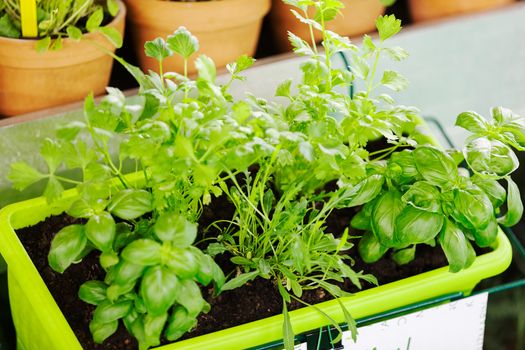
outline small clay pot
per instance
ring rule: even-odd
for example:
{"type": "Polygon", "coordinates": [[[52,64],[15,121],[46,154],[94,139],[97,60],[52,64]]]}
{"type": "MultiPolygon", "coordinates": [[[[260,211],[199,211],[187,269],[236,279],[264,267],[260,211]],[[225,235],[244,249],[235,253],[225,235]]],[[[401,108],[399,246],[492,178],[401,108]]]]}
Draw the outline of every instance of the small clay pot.
{"type": "MultiPolygon", "coordinates": [[[[204,54],[212,58],[218,67],[222,67],[244,54],[251,55],[255,53],[263,18],[270,9],[270,0],[231,0],[192,2],[162,1],[153,0],[126,0],[129,11],[130,28],[141,68],[146,71],[150,70],[158,71],[158,62],[144,54],[144,43],[158,37],[166,38],[182,25],[198,38],[200,46],[199,50],[194,56],[190,58],[189,73],[195,72],[193,59],[200,54],[204,54]]],[[[163,70],[183,73],[183,60],[174,56],[163,61],[163,70]]]]}
{"type": "MultiPolygon", "coordinates": [[[[374,31],[376,18],[384,13],[385,7],[381,4],[379,0],[342,0],[345,6],[334,20],[327,22],[327,28],[342,35],[349,36],[355,36],[374,31]]],[[[293,7],[284,3],[282,0],[273,0],[272,7],[270,14],[270,19],[273,36],[273,41],[280,52],[291,50],[287,32],[290,31],[310,43],[311,39],[310,33],[308,25],[300,22],[290,11],[293,7]]],[[[321,41],[322,37],[320,31],[314,30],[314,36],[317,43],[321,41]]],[[[314,8],[310,8],[309,13],[309,18],[313,18],[315,14],[314,8]]],[[[297,11],[302,15],[301,11],[297,11]]]]}
{"type": "Polygon", "coordinates": [[[515,0],[409,0],[410,12],[413,20],[417,22],[423,21],[461,14],[482,11],[503,6],[515,2],[515,0]]]}
{"type": "MultiPolygon", "coordinates": [[[[102,34],[95,32],[86,34],[78,42],[67,38],[62,40],[62,46],[61,50],[40,53],[35,50],[36,40],[28,39],[15,39],[0,37],[0,116],[12,116],[82,100],[91,92],[97,95],[103,94],[109,81],[113,62],[113,58],[92,43],[94,42],[114,52],[115,48],[110,43],[102,34]]],[[[116,28],[123,36],[126,10],[123,3],[119,1],[120,11],[108,26],[116,28]]]]}

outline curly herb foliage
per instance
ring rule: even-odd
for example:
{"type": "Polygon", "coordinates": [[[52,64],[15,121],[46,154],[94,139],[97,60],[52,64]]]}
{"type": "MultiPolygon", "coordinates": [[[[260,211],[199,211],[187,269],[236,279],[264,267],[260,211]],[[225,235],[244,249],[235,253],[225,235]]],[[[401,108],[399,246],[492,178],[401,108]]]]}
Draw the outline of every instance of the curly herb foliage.
{"type": "MultiPolygon", "coordinates": [[[[185,61],[198,50],[198,41],[183,27],[165,40],[159,38],[145,45],[146,54],[159,60],[159,74],[152,72],[147,75],[117,57],[141,84],[139,96],[128,99],[117,89],[109,88],[108,94],[98,106],[90,95],[84,105],[85,121],[72,123],[59,130],[55,140],[45,140],[41,153],[47,165],[47,172],[40,171],[23,162],[14,163],[9,177],[16,188],[22,189],[37,181],[46,180],[45,196],[51,202],[60,198],[65,183],[76,185],[80,198],[66,211],[70,216],[87,219],[86,224],[67,226],[54,237],[49,255],[49,265],[60,273],[94,249],[100,251],[100,263],[107,273],[104,281],[88,281],[78,293],[83,300],[97,306],[90,328],[96,342],[102,342],[117,329],[118,321],[122,319],[127,328],[139,341],[141,350],[159,344],[162,331],[168,340],[176,340],[195,325],[197,316],[210,308],[201,295],[199,284],[206,286],[213,281],[218,291],[224,282],[224,274],[212,259],[193,245],[197,231],[197,221],[204,205],[210,201],[212,195],[220,196],[227,172],[245,171],[252,163],[267,153],[270,146],[263,139],[265,132],[274,121],[266,114],[253,110],[249,101],[234,102],[227,90],[230,83],[221,87],[215,84],[216,69],[211,58],[200,56],[196,61],[199,77],[194,81],[183,75],[171,72],[163,73],[162,64],[164,59],[175,54],[180,55],[185,61]],[[81,180],[68,178],[57,173],[62,167],[80,170],[81,180]],[[134,176],[124,176],[125,169],[137,171],[134,176]]],[[[230,66],[231,80],[242,79],[241,72],[253,64],[253,59],[243,56],[230,66]]]]}
{"type": "MultiPolygon", "coordinates": [[[[100,32],[116,47],[122,47],[122,39],[120,34],[116,29],[102,25],[105,16],[115,17],[120,9],[117,0],[108,0],[104,2],[99,0],[42,0],[37,2],[37,12],[38,40],[36,46],[37,51],[58,50],[62,48],[62,38],[70,38],[74,40],[80,40],[83,33],[100,32]]],[[[4,0],[0,5],[0,36],[11,38],[22,38],[21,27],[21,13],[19,0],[4,0]]]]}

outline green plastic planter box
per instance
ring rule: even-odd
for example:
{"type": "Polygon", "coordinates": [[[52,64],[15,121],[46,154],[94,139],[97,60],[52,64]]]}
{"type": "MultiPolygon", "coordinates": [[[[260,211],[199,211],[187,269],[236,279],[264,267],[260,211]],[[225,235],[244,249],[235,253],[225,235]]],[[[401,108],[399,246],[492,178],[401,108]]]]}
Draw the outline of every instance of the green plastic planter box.
{"type": "MultiPolygon", "coordinates": [[[[8,277],[10,300],[13,318],[17,333],[17,341],[18,349],[55,350],[69,350],[82,349],[78,341],[16,235],[14,230],[36,224],[51,215],[59,214],[65,211],[77,195],[77,191],[71,190],[66,192],[60,201],[50,207],[42,197],[10,205],[0,210],[0,251],[8,265],[8,277]]],[[[489,253],[479,256],[471,267],[458,273],[449,273],[447,266],[405,279],[360,292],[343,300],[355,319],[361,318],[454,292],[463,292],[468,294],[480,280],[499,274],[509,266],[512,258],[511,244],[500,230],[494,250],[489,253]]],[[[282,338],[282,316],[278,315],[221,331],[157,348],[162,350],[181,349],[232,350],[252,347],[282,338]]],[[[295,334],[299,334],[327,324],[327,320],[312,308],[303,308],[290,313],[295,334]]],[[[329,301],[316,305],[338,322],[343,323],[344,318],[337,301],[329,301]]]]}

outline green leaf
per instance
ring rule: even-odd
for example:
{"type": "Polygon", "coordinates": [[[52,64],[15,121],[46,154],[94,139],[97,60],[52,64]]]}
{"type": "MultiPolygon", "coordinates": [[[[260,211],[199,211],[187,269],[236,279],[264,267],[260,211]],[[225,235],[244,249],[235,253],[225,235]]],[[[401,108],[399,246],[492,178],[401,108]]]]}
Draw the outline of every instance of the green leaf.
{"type": "Polygon", "coordinates": [[[99,8],[98,8],[90,15],[86,23],[86,29],[90,32],[94,31],[95,29],[99,29],[100,26],[103,20],[104,15],[103,10],[100,6],[99,8]]]}
{"type": "Polygon", "coordinates": [[[395,246],[395,224],[397,216],[401,213],[405,205],[401,199],[401,193],[394,189],[385,193],[378,198],[372,210],[371,217],[371,224],[373,232],[380,244],[385,247],[391,247],[395,246]]]}
{"type": "Polygon", "coordinates": [[[62,273],[72,264],[76,262],[81,255],[85,248],[87,243],[87,238],[84,232],[84,226],[80,225],[71,225],[65,227],[58,232],[51,242],[51,247],[48,256],[48,262],[51,268],[57,272],[62,273]]]}
{"type": "Polygon", "coordinates": [[[193,54],[199,50],[199,44],[198,39],[194,36],[184,27],[179,27],[173,34],[167,37],[167,44],[170,49],[179,55],[184,59],[187,59],[193,54]]]}
{"type": "Polygon", "coordinates": [[[162,246],[157,242],[150,239],[137,239],[126,246],[121,253],[121,257],[127,261],[136,264],[146,266],[150,266],[158,264],[161,262],[161,250],[162,246]]]}
{"type": "Polygon", "coordinates": [[[313,56],[316,54],[315,53],[307,42],[296,35],[290,32],[288,32],[288,37],[291,44],[294,52],[298,55],[305,56],[313,56]]]}
{"type": "Polygon", "coordinates": [[[472,182],[480,188],[489,198],[494,208],[499,208],[505,202],[506,198],[506,192],[504,187],[499,184],[497,180],[486,178],[480,175],[476,174],[471,177],[472,182]]]}
{"type": "Polygon", "coordinates": [[[168,251],[164,251],[163,260],[162,258],[163,263],[170,267],[177,275],[180,279],[188,279],[196,277],[199,271],[199,259],[191,248],[191,247],[182,249],[172,246],[168,251]]]}
{"type": "Polygon", "coordinates": [[[45,196],[48,203],[50,203],[54,202],[54,200],[58,199],[62,193],[63,193],[64,189],[59,180],[54,176],[50,176],[47,184],[44,191],[44,196],[45,196]]]}
{"type": "Polygon", "coordinates": [[[123,260],[121,260],[114,268],[114,282],[120,285],[128,285],[136,280],[142,276],[144,269],[145,271],[145,266],[137,264],[123,260]]]}
{"type": "Polygon", "coordinates": [[[292,82],[292,79],[290,78],[288,79],[287,79],[278,85],[275,95],[277,97],[290,97],[290,90],[292,82]]]}
{"type": "Polygon", "coordinates": [[[402,197],[403,202],[407,204],[411,205],[419,209],[435,213],[439,211],[441,207],[440,202],[440,194],[439,189],[433,186],[426,182],[422,181],[418,181],[411,185],[407,191],[402,197]]]}
{"type": "Polygon", "coordinates": [[[460,127],[473,133],[481,133],[487,131],[487,123],[485,119],[480,115],[474,112],[468,111],[470,112],[464,112],[459,114],[456,119],[455,125],[460,127]]]}
{"type": "Polygon", "coordinates": [[[387,173],[389,177],[395,180],[398,184],[403,185],[413,183],[419,177],[419,173],[416,166],[412,151],[408,150],[404,150],[400,152],[393,152],[388,162],[387,173]]]}
{"type": "Polygon", "coordinates": [[[255,61],[255,59],[245,54],[242,54],[236,61],[236,62],[229,64],[226,65],[227,69],[233,76],[235,78],[239,79],[239,78],[238,74],[243,71],[247,69],[253,65],[255,61]]]}
{"type": "Polygon", "coordinates": [[[368,231],[363,236],[360,240],[358,244],[358,251],[364,262],[369,264],[373,263],[377,261],[388,251],[387,247],[382,246],[376,237],[373,233],[368,231]]]}
{"type": "Polygon", "coordinates": [[[188,220],[181,215],[174,213],[163,213],[157,220],[154,226],[155,234],[163,241],[171,241],[176,246],[180,248],[185,248],[190,246],[195,240],[197,233],[197,224],[189,222],[188,220]]]}
{"type": "Polygon", "coordinates": [[[197,317],[202,311],[205,308],[206,302],[203,298],[199,286],[192,280],[187,279],[180,282],[180,287],[179,292],[176,297],[176,302],[184,307],[187,311],[189,316],[197,317]]]}
{"type": "Polygon", "coordinates": [[[194,327],[197,323],[196,318],[189,316],[185,308],[183,307],[176,307],[169,319],[168,324],[166,328],[165,335],[168,340],[173,341],[179,338],[194,327]]]}
{"type": "Polygon", "coordinates": [[[102,344],[106,339],[116,332],[118,328],[118,320],[113,321],[106,323],[99,322],[92,319],[89,324],[89,328],[93,338],[94,342],[98,344],[102,344]]]}
{"type": "Polygon", "coordinates": [[[198,72],[199,78],[211,83],[215,83],[216,75],[216,69],[215,64],[211,58],[205,55],[200,55],[195,61],[195,65],[198,72]]]}
{"type": "Polygon", "coordinates": [[[7,13],[0,17],[0,36],[2,37],[13,38],[20,38],[21,34],[20,29],[15,26],[11,20],[9,15],[7,13]]]}
{"type": "Polygon", "coordinates": [[[181,291],[181,285],[177,276],[166,267],[154,266],[147,269],[142,279],[140,290],[141,295],[148,312],[154,315],[160,315],[166,313],[174,303],[178,295],[181,291]]]}
{"type": "Polygon", "coordinates": [[[446,153],[430,146],[420,146],[412,152],[415,162],[416,167],[423,178],[431,184],[440,187],[444,187],[452,185],[458,179],[458,173],[456,165],[453,159],[446,153]]]}
{"type": "Polygon", "coordinates": [[[232,290],[241,286],[254,279],[259,275],[259,271],[255,270],[247,273],[243,273],[229,280],[224,284],[220,290],[221,290],[221,292],[229,290],[232,290]]]}
{"type": "Polygon", "coordinates": [[[469,166],[474,172],[495,177],[503,177],[513,172],[519,166],[519,162],[515,154],[510,147],[498,140],[488,139],[484,137],[480,137],[469,141],[462,151],[469,166]]]}
{"type": "Polygon", "coordinates": [[[80,41],[82,37],[82,32],[78,27],[71,25],[69,25],[66,30],[69,38],[76,41],[80,41]]]}
{"type": "Polygon", "coordinates": [[[455,210],[451,213],[455,220],[465,226],[466,228],[474,230],[484,230],[494,217],[494,210],[488,196],[478,188],[473,187],[465,190],[461,189],[454,189],[454,204],[455,210]]]}
{"type": "Polygon", "coordinates": [[[104,301],[97,306],[93,314],[93,321],[103,324],[119,320],[125,316],[129,313],[132,307],[132,301],[128,300],[125,300],[114,303],[108,301],[104,301]]]}
{"type": "Polygon", "coordinates": [[[160,345],[160,339],[165,325],[168,318],[168,312],[160,315],[156,315],[146,314],[144,317],[143,321],[145,337],[145,342],[148,347],[152,347],[160,345]]]}
{"type": "Polygon", "coordinates": [[[386,52],[390,57],[391,58],[396,61],[401,61],[409,57],[409,56],[408,52],[404,49],[400,47],[393,47],[391,48],[383,48],[384,52],[386,52]]]}
{"type": "Polygon", "coordinates": [[[119,8],[118,1],[116,0],[107,0],[106,3],[107,8],[109,13],[112,17],[114,17],[118,14],[119,8]]]}
{"type": "Polygon", "coordinates": [[[396,220],[396,241],[400,246],[404,246],[410,244],[424,243],[432,239],[438,235],[443,225],[444,217],[441,213],[434,213],[418,209],[408,204],[398,216],[396,220]]]}
{"type": "Polygon", "coordinates": [[[469,247],[470,243],[466,239],[462,231],[450,220],[446,219],[439,237],[439,241],[449,263],[449,268],[450,272],[457,272],[464,268],[466,268],[469,262],[471,253],[470,254],[469,247]]]}
{"type": "Polygon", "coordinates": [[[382,186],[384,182],[384,176],[376,174],[368,177],[353,187],[348,189],[342,189],[345,191],[343,195],[347,199],[342,201],[341,202],[340,207],[351,207],[361,205],[366,203],[372,200],[381,192],[382,186]]]}
{"type": "Polygon", "coordinates": [[[385,70],[383,76],[381,80],[381,84],[384,86],[389,88],[395,91],[401,91],[405,89],[408,85],[408,80],[403,76],[397,72],[389,70],[385,70]]]}
{"type": "Polygon", "coordinates": [[[153,209],[152,196],[150,192],[144,190],[130,189],[125,189],[117,193],[111,200],[108,206],[108,210],[114,215],[125,220],[132,220],[140,217],[153,209]]]}
{"type": "Polygon", "coordinates": [[[48,51],[51,45],[51,38],[48,36],[36,41],[35,48],[36,51],[40,53],[44,53],[44,52],[48,51]]]}
{"type": "Polygon", "coordinates": [[[40,172],[33,167],[28,164],[24,162],[16,162],[11,164],[11,168],[9,173],[7,177],[12,183],[14,188],[18,190],[23,190],[34,183],[46,177],[40,172]]]}
{"type": "Polygon", "coordinates": [[[204,254],[199,254],[199,264],[200,268],[195,278],[201,285],[207,286],[211,281],[215,281],[215,284],[219,290],[225,282],[225,278],[224,274],[222,270],[213,259],[213,258],[208,255],[204,254]]]}
{"type": "Polygon", "coordinates": [[[57,169],[62,162],[63,158],[63,152],[58,142],[50,139],[45,139],[40,150],[40,152],[46,163],[49,169],[49,173],[53,174],[57,169]]]}
{"type": "Polygon", "coordinates": [[[100,250],[105,252],[112,250],[114,240],[116,232],[116,226],[115,222],[113,218],[110,213],[104,212],[101,213],[90,218],[85,226],[85,233],[88,239],[100,250]]]}
{"type": "Polygon", "coordinates": [[[78,297],[83,301],[90,304],[94,305],[98,305],[103,301],[107,299],[106,293],[107,285],[101,281],[92,280],[84,283],[80,286],[78,293],[78,297]]]}
{"type": "Polygon", "coordinates": [[[283,338],[285,350],[293,350],[294,348],[294,335],[290,317],[288,311],[287,306],[285,301],[283,299],[283,326],[282,330],[283,334],[283,338]]]}
{"type": "Polygon", "coordinates": [[[521,200],[520,192],[519,188],[513,180],[509,177],[506,178],[508,184],[507,207],[507,213],[502,217],[498,218],[498,223],[504,226],[509,227],[516,225],[520,220],[523,214],[523,204],[521,200]]]}
{"type": "Polygon", "coordinates": [[[110,43],[116,48],[121,48],[123,44],[123,40],[122,36],[118,30],[116,28],[112,27],[100,27],[95,30],[103,34],[110,43]]]}
{"type": "Polygon", "coordinates": [[[404,249],[398,250],[393,253],[392,258],[398,265],[404,265],[409,263],[414,260],[416,251],[416,245],[413,245],[409,247],[404,249]]]}
{"type": "Polygon", "coordinates": [[[398,33],[401,29],[401,20],[395,18],[393,14],[391,15],[379,16],[376,21],[376,26],[378,30],[381,41],[383,41],[398,33]]]}
{"type": "Polygon", "coordinates": [[[497,221],[495,217],[491,217],[489,224],[484,229],[480,230],[476,230],[472,231],[472,235],[473,235],[477,245],[480,247],[488,247],[492,245],[495,241],[497,237],[498,233],[498,225],[497,221]]]}

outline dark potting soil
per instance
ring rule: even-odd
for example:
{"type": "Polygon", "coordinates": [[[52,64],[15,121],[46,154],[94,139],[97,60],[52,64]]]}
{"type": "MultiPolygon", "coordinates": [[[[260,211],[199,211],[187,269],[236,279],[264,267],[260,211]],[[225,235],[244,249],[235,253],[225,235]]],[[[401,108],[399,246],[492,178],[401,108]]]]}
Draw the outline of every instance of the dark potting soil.
{"type": "MultiPolygon", "coordinates": [[[[47,257],[52,239],[61,228],[78,221],[66,215],[62,215],[50,218],[32,227],[21,229],[17,233],[32,260],[83,347],[87,349],[137,349],[137,343],[121,323],[117,332],[100,345],[93,342],[88,325],[95,307],[83,302],[76,296],[80,285],[89,280],[103,280],[105,273],[98,263],[98,253],[92,252],[83,259],[81,263],[72,265],[62,274],[57,273],[48,266],[47,257]]],[[[262,279],[257,279],[240,288],[226,292],[218,296],[213,296],[212,288],[203,288],[203,294],[212,307],[210,312],[199,317],[198,326],[183,338],[189,338],[282,313],[282,300],[273,282],[262,279]]],[[[356,258],[354,270],[372,274],[377,277],[380,285],[446,265],[446,260],[440,248],[435,248],[419,245],[416,259],[407,265],[398,266],[390,259],[384,258],[372,265],[365,264],[359,257],[356,251],[352,251],[348,254],[356,258]]],[[[233,209],[232,205],[212,203],[211,207],[205,208],[199,226],[204,229],[212,222],[211,217],[215,219],[231,217],[233,209]]],[[[337,210],[327,219],[328,232],[342,232],[349,224],[351,218],[355,213],[355,208],[337,210]]],[[[312,304],[331,299],[330,295],[321,290],[312,290],[304,292],[303,301],[312,304]]],[[[345,290],[351,292],[359,291],[348,280],[339,285],[345,290]]],[[[301,303],[293,302],[288,309],[296,309],[302,307],[301,303]]],[[[231,265],[227,263],[222,267],[227,272],[231,265]]],[[[374,287],[371,285],[363,285],[364,289],[374,287]]],[[[220,260],[228,261],[227,256],[220,260]]]]}

